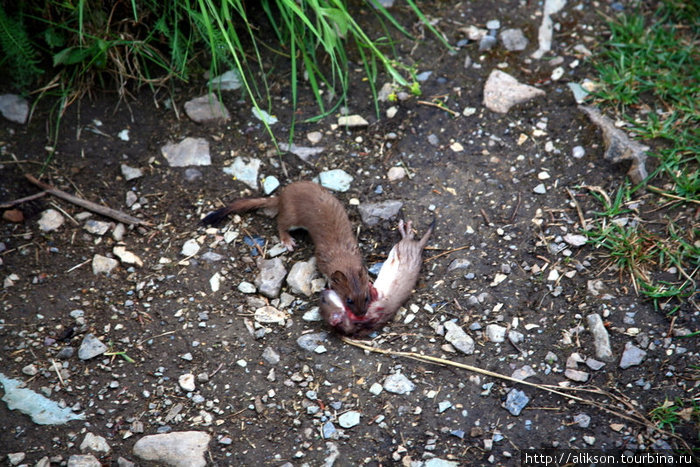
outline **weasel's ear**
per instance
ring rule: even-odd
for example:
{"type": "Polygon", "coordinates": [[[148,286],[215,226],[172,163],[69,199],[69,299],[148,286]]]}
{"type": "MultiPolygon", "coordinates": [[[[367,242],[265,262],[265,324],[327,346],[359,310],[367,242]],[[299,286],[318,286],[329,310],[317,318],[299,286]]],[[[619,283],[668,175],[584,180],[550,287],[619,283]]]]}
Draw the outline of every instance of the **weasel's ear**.
{"type": "Polygon", "coordinates": [[[332,284],[338,286],[342,286],[347,284],[347,278],[343,272],[339,271],[336,271],[331,274],[330,279],[332,284]]]}

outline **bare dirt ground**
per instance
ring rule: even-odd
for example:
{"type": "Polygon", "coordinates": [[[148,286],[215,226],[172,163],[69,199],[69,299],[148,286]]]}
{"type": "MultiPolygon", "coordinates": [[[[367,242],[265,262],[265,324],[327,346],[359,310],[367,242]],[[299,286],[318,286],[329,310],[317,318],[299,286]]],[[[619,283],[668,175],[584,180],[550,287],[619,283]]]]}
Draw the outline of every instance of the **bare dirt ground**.
{"type": "MultiPolygon", "coordinates": [[[[553,50],[540,61],[529,57],[536,48],[541,6],[531,2],[473,2],[425,4],[425,8],[453,45],[466,37],[460,28],[500,19],[501,28],[521,28],[530,42],[524,52],[508,52],[500,45],[483,52],[470,40],[449,54],[426,32],[422,43],[400,38],[396,51],[420,71],[431,71],[420,97],[383,105],[378,120],[357,66],[348,109],[369,119],[369,127],[352,130],[335,126],[336,116],[296,127],[296,144],[310,146],[305,134],[320,130],[325,151],[308,165],[291,154],[276,156],[269,136],[237,92],[222,94],[232,117],[227,123],[198,125],[182,114],[182,103],[207,91],[204,79],[174,90],[177,113],[163,104],[168,96],[144,93],[125,104],[105,96],[70,107],[46,179],[58,188],[146,219],[154,226],[128,228],[121,243],[143,260],[143,266],[120,265],[108,275],[94,275],[90,264],[95,254],[113,257],[113,229],[101,236],[84,231],[84,220],[70,220],[85,210],[51,196],[23,204],[24,223],[0,222],[0,276],[18,276],[0,292],[0,371],[86,417],[60,426],[42,426],[0,403],[0,454],[24,453],[27,466],[46,458],[57,466],[78,453],[87,432],[104,437],[111,451],[94,453],[104,465],[116,465],[119,457],[148,466],[131,452],[136,441],[145,435],[194,430],[211,434],[206,460],[211,465],[321,465],[335,458],[336,465],[395,465],[442,460],[460,464],[518,465],[522,449],[633,449],[697,446],[698,427],[680,420],[674,438],[636,420],[664,402],[697,391],[698,341],[677,339],[674,330],[698,329],[698,312],[685,303],[671,320],[633,292],[629,280],[589,246],[569,246],[562,237],[579,232],[582,217],[589,219],[600,206],[583,186],[595,186],[613,194],[628,168],[604,161],[601,133],[578,108],[566,84],[596,76],[575,45],[594,50],[607,32],[600,13],[614,14],[606,2],[571,3],[557,14],[553,50]],[[405,203],[401,213],[421,234],[435,214],[437,222],[417,288],[395,321],[367,340],[378,348],[426,354],[508,375],[529,366],[533,371],[527,382],[597,388],[604,393],[566,392],[614,408],[617,414],[532,387],[443,365],[363,351],[332,334],[321,342],[326,352],[308,352],[296,343],[300,336],[327,330],[324,323],[301,318],[317,304],[317,296],[294,295],[292,303],[269,302],[287,315],[283,325],[256,323],[253,314],[265,298],[239,292],[239,283],[255,281],[257,251],[242,239],[259,235],[268,247],[277,243],[275,221],[252,212],[212,230],[199,225],[202,215],[241,195],[259,195],[221,171],[236,155],[261,159],[261,174],[274,175],[283,183],[314,178],[323,170],[341,168],[355,177],[348,192],[336,194],[347,208],[368,265],[381,261],[398,238],[395,218],[370,227],[362,223],[355,204],[397,199],[405,203]],[[547,94],[499,115],[482,106],[485,77],[497,67],[547,94]],[[160,151],[162,145],[188,136],[205,137],[210,143],[213,165],[198,168],[203,176],[189,182],[183,168],[169,167],[160,151]],[[583,363],[597,355],[586,317],[599,313],[609,334],[614,358],[597,370],[583,363]],[[77,349],[88,333],[130,358],[104,354],[88,360],[57,354],[68,346],[77,349]],[[455,320],[477,343],[474,354],[465,355],[446,342],[444,322],[455,320]],[[399,371],[416,386],[408,395],[369,389],[399,371]],[[43,233],[36,223],[44,209],[59,208],[68,219],[58,230],[43,233]],[[618,364],[626,346],[632,344],[647,352],[641,364],[622,369],[618,364]],[[516,417],[504,407],[513,388],[523,392],[530,400],[516,417]],[[522,334],[500,342],[487,338],[486,327],[494,324],[522,334]],[[589,373],[586,383],[573,381],[563,373],[579,355],[578,370],[589,373]],[[127,182],[121,174],[121,163],[144,170],[143,177],[127,182]],[[385,175],[392,166],[404,166],[411,176],[391,183],[385,175]],[[180,248],[192,238],[202,247],[194,257],[183,258],[180,248]],[[184,391],[177,381],[184,374],[198,375],[195,391],[184,391]],[[338,418],[350,411],[360,412],[360,423],[345,428],[338,418]],[[124,204],[129,190],[136,194],[140,207],[132,211],[124,204]],[[459,116],[418,101],[434,102],[437,97],[459,116]],[[209,280],[217,272],[223,279],[220,290],[213,292],[209,280]],[[550,79],[556,65],[566,70],[560,81],[550,79]],[[467,268],[448,270],[454,260],[468,260],[467,268]],[[209,250],[223,256],[217,262],[201,257],[209,250]],[[227,229],[239,234],[230,244],[222,239],[227,229]],[[584,158],[571,157],[575,145],[585,148],[584,158]],[[392,119],[384,114],[390,105],[399,107],[392,119]],[[477,109],[472,116],[461,115],[467,106],[477,109]],[[128,128],[129,142],[116,136],[128,128]],[[544,194],[532,191],[544,183],[544,194]]],[[[38,174],[46,155],[45,109],[40,107],[27,126],[0,124],[0,200],[11,200],[37,192],[22,174],[38,174]]],[[[281,120],[272,130],[284,141],[291,116],[288,75],[272,71],[273,113],[281,120]]],[[[282,256],[287,268],[314,255],[310,240],[301,234],[297,250],[282,256]]],[[[304,97],[297,117],[314,115],[313,100],[304,97]]],[[[396,9],[414,34],[423,32],[396,9]]]]}

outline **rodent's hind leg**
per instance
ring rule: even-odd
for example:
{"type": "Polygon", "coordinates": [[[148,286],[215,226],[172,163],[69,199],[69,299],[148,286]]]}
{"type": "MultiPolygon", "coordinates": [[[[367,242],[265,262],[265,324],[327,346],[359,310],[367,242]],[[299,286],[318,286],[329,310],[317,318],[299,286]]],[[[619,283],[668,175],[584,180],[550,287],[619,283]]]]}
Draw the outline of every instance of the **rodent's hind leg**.
{"type": "Polygon", "coordinates": [[[286,231],[284,231],[279,233],[281,243],[286,247],[289,252],[293,252],[295,245],[296,247],[296,243],[292,236],[286,231]]]}

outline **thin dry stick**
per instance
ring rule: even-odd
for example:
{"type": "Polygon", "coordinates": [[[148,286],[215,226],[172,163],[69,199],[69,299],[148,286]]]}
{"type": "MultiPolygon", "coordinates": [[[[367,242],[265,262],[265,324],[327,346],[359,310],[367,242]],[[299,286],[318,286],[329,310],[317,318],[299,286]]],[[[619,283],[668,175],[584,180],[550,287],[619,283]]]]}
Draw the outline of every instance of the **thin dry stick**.
{"type": "Polygon", "coordinates": [[[444,256],[454,252],[466,249],[470,247],[470,245],[467,245],[452,249],[449,250],[436,255],[428,258],[424,260],[424,263],[426,263],[442,256],[444,256]]]}
{"type": "Polygon", "coordinates": [[[0,204],[0,209],[6,209],[25,202],[31,201],[38,198],[45,196],[47,194],[46,190],[38,193],[25,197],[3,203],[0,204]]]}
{"type": "Polygon", "coordinates": [[[660,429],[633,408],[618,397],[597,388],[585,388],[544,385],[521,380],[473,366],[449,360],[416,353],[390,350],[373,347],[356,340],[344,337],[340,338],[346,343],[372,352],[408,358],[429,363],[451,366],[507,381],[540,389],[579,402],[595,406],[602,410],[628,421],[650,427],[660,433],[677,439],[689,449],[687,443],[678,435],[660,429]],[[592,393],[613,398],[621,402],[632,411],[631,415],[623,413],[616,409],[602,403],[563,392],[566,390],[592,393]]]}
{"type": "Polygon", "coordinates": [[[46,192],[67,201],[112,219],[129,224],[143,225],[150,226],[150,223],[141,219],[129,215],[117,210],[103,206],[73,195],[67,193],[38,180],[30,174],[25,174],[25,177],[33,184],[41,188],[46,192]]]}
{"type": "Polygon", "coordinates": [[[586,225],[584,216],[577,200],[576,200],[574,195],[572,191],[567,187],[566,190],[571,199],[575,206],[579,220],[581,224],[581,228],[585,230],[586,230],[586,225]]]}

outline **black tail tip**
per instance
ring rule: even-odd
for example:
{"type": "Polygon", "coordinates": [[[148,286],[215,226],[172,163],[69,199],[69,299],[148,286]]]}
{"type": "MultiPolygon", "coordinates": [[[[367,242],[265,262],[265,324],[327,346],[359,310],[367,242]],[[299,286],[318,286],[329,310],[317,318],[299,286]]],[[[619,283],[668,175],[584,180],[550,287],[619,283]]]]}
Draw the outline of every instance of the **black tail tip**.
{"type": "Polygon", "coordinates": [[[215,225],[219,223],[227,216],[228,212],[227,208],[222,208],[212,212],[206,216],[200,222],[205,225],[215,225]]]}

